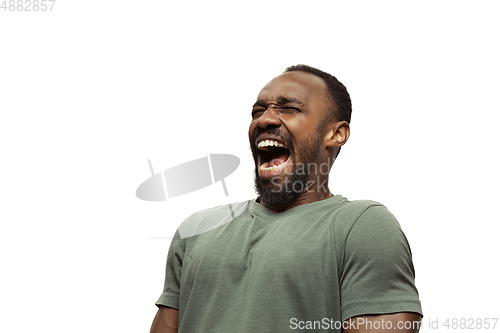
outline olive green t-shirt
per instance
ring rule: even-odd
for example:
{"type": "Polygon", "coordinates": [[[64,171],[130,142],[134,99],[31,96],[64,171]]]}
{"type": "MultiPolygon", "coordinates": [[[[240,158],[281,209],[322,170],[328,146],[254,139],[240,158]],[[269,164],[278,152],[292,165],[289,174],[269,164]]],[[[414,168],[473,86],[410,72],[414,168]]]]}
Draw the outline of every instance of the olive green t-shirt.
{"type": "Polygon", "coordinates": [[[371,201],[350,201],[339,195],[331,198],[300,206],[278,213],[273,212],[253,200],[247,202],[223,206],[197,212],[184,221],[177,231],[171,243],[168,255],[164,290],[156,304],[179,309],[179,332],[207,333],[244,332],[286,332],[297,331],[332,332],[341,332],[340,325],[342,321],[357,315],[408,312],[422,313],[415,282],[415,276],[409,244],[395,217],[381,204],[371,201]]]}

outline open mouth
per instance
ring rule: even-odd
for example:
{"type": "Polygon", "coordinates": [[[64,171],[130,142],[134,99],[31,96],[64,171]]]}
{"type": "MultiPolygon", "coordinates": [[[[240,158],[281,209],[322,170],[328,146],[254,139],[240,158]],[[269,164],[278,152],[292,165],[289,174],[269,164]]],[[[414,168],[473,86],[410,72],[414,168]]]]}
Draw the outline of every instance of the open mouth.
{"type": "Polygon", "coordinates": [[[260,141],[257,145],[258,150],[257,151],[258,157],[259,173],[261,177],[266,178],[275,176],[281,173],[288,162],[290,155],[290,150],[282,143],[275,140],[269,139],[260,141]]]}

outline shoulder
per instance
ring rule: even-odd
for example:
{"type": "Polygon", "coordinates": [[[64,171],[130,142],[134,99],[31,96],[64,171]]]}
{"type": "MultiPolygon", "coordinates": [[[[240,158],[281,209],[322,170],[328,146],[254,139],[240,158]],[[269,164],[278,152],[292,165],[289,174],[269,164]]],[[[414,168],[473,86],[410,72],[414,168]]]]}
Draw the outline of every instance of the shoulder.
{"type": "Polygon", "coordinates": [[[360,245],[360,243],[371,244],[375,240],[387,242],[391,239],[406,239],[397,220],[391,212],[382,204],[376,201],[368,200],[357,200],[355,201],[346,201],[335,213],[333,217],[333,231],[337,250],[342,253],[344,252],[348,243],[360,245]]]}
{"type": "Polygon", "coordinates": [[[360,201],[352,203],[351,207],[347,208],[345,214],[350,217],[348,221],[341,221],[337,227],[336,234],[337,238],[336,247],[343,256],[343,261],[350,257],[360,261],[371,260],[378,256],[386,263],[390,257],[393,261],[397,261],[402,258],[405,261],[411,260],[411,250],[405,235],[398,221],[392,213],[383,205],[374,201],[360,201]]]}
{"type": "Polygon", "coordinates": [[[182,222],[178,229],[178,232],[181,239],[191,237],[200,234],[218,227],[224,225],[243,213],[248,208],[249,201],[242,202],[238,202],[214,207],[195,212],[182,222]]]}
{"type": "Polygon", "coordinates": [[[358,221],[366,219],[372,220],[376,223],[381,220],[388,219],[392,220],[394,217],[384,205],[376,201],[370,200],[357,200],[353,201],[345,200],[339,208],[335,210],[333,217],[334,229],[339,232],[347,234],[358,221]]]}
{"type": "Polygon", "coordinates": [[[353,200],[355,201],[345,200],[338,212],[344,216],[354,217],[358,217],[371,207],[385,207],[384,205],[376,201],[370,200],[353,200]]]}

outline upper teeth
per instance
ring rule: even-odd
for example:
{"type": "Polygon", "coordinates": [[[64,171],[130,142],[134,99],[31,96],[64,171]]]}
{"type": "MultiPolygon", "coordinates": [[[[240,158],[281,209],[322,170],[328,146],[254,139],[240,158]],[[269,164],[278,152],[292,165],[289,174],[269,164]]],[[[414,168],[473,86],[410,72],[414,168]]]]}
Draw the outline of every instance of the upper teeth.
{"type": "Polygon", "coordinates": [[[272,140],[263,140],[265,141],[261,141],[258,145],[258,148],[261,148],[269,146],[284,147],[285,147],[282,143],[272,140]]]}

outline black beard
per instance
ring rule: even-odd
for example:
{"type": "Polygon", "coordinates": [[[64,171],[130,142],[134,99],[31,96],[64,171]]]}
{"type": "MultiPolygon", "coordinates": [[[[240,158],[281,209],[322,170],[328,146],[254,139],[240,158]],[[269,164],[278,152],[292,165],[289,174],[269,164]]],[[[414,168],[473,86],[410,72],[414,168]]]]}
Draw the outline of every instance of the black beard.
{"type": "MultiPolygon", "coordinates": [[[[290,139],[286,138],[277,131],[273,133],[268,131],[267,133],[276,135],[283,140],[290,151],[290,159],[293,164],[293,170],[285,179],[284,185],[274,183],[270,180],[271,186],[263,187],[262,180],[259,175],[256,151],[252,148],[254,154],[255,166],[255,189],[260,199],[260,203],[270,209],[276,209],[285,208],[293,203],[306,187],[309,177],[309,173],[308,162],[316,161],[319,154],[319,147],[323,128],[319,128],[316,138],[313,139],[309,146],[305,146],[300,149],[301,162],[302,168],[299,169],[295,158],[295,149],[293,143],[290,139]]],[[[256,137],[261,134],[257,133],[256,137]]]]}
{"type": "Polygon", "coordinates": [[[292,173],[288,175],[283,186],[278,184],[274,184],[271,179],[272,186],[264,188],[258,173],[258,165],[255,170],[255,189],[259,197],[262,204],[269,208],[275,208],[286,207],[292,204],[299,195],[301,193],[293,188],[296,187],[304,189],[306,185],[309,175],[307,171],[299,173],[297,173],[297,166],[293,160],[294,164],[292,173]]]}

